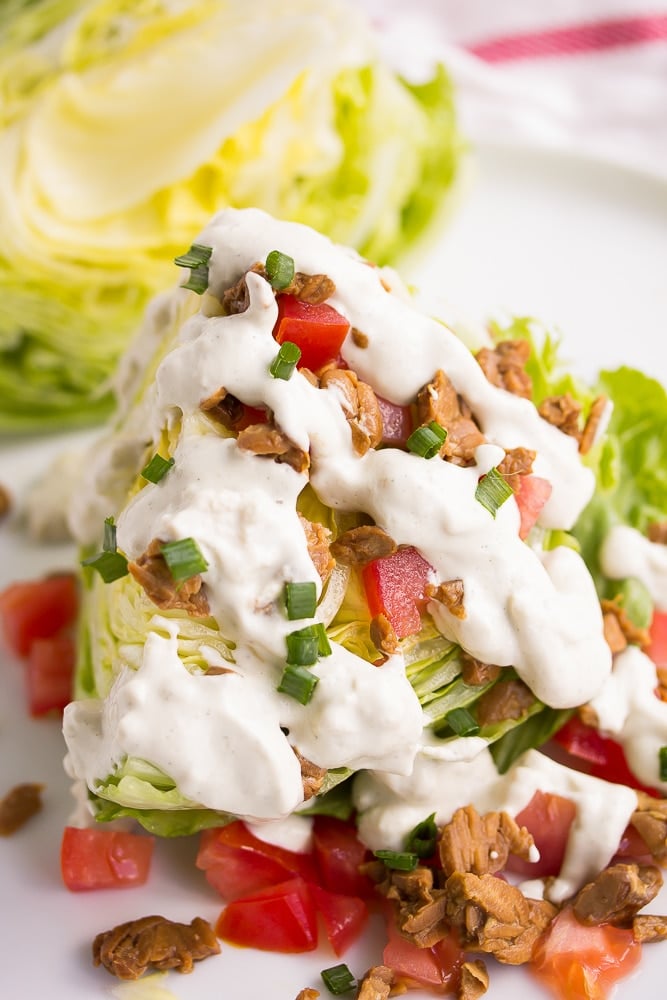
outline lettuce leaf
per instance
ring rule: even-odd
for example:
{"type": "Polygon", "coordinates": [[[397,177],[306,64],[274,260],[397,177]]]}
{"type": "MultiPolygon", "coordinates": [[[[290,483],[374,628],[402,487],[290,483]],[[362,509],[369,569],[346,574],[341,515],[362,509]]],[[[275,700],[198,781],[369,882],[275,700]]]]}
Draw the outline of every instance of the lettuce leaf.
{"type": "Polygon", "coordinates": [[[251,9],[207,0],[178,4],[158,0],[12,0],[3,9],[0,37],[0,355],[0,432],[42,429],[100,420],[113,404],[108,378],[151,296],[180,278],[172,263],[216,210],[228,205],[261,207],[277,216],[304,222],[356,248],[379,264],[392,260],[418,238],[453,185],[461,153],[451,82],[441,67],[425,85],[411,86],[380,60],[369,26],[352,6],[299,0],[287,10],[276,0],[258,0],[251,9]]]}

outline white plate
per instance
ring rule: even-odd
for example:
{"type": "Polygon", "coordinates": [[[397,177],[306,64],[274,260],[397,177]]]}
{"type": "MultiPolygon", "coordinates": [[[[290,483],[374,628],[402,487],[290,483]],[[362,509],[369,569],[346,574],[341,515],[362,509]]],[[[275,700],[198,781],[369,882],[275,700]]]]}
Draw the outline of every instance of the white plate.
{"type": "MultiPolygon", "coordinates": [[[[561,329],[566,352],[582,375],[621,363],[636,364],[667,380],[667,355],[664,338],[667,327],[667,187],[651,179],[591,162],[542,154],[487,149],[479,151],[475,181],[461,211],[420,263],[411,262],[409,276],[424,286],[432,282],[437,291],[473,318],[496,314],[500,310],[537,316],[561,329]]],[[[149,884],[139,889],[71,895],[60,883],[58,854],[62,828],[70,811],[68,784],[61,769],[63,743],[55,720],[29,721],[25,709],[20,665],[6,657],[0,666],[3,696],[0,702],[0,795],[20,780],[45,782],[44,810],[18,834],[0,843],[0,867],[3,905],[0,923],[2,996],[47,997],[51,1000],[93,1000],[118,994],[116,980],[91,964],[90,947],[94,934],[127,919],[157,912],[185,922],[198,914],[214,922],[222,905],[194,867],[195,840],[159,843],[149,884]]],[[[320,986],[319,970],[338,961],[328,950],[294,958],[240,950],[223,945],[222,955],[199,964],[191,976],[169,975],[161,984],[182,1000],[264,1000],[292,1000],[303,986],[320,986]]],[[[52,549],[28,544],[13,519],[0,528],[0,585],[74,563],[73,553],[66,548],[52,549]]],[[[0,445],[0,482],[14,486],[18,494],[68,438],[52,438],[0,445]]],[[[621,984],[616,1000],[662,996],[667,945],[647,946],[641,971],[621,984]]],[[[496,1000],[546,996],[525,972],[493,966],[489,999],[496,1000]]],[[[374,927],[365,943],[344,956],[356,975],[380,960],[380,930],[374,927]]]]}

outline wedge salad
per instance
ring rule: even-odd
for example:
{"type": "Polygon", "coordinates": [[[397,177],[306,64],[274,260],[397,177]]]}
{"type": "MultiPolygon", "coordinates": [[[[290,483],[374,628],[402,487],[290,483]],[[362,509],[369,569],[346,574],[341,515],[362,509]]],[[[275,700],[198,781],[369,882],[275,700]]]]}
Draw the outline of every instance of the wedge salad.
{"type": "MultiPolygon", "coordinates": [[[[230,941],[250,943],[239,931],[238,906],[262,907],[268,884],[229,892],[230,851],[268,843],[302,859],[311,835],[345,820],[363,863],[359,874],[386,915],[391,943],[358,989],[358,996],[383,996],[407,983],[479,997],[488,984],[487,957],[529,967],[562,998],[596,997],[637,962],[642,943],[667,937],[667,919],[640,913],[662,884],[659,866],[667,856],[667,706],[663,700],[667,601],[665,391],[631,368],[601,374],[598,386],[587,387],[560,369],[556,343],[528,319],[482,331],[474,344],[425,311],[397,275],[301,224],[278,220],[255,208],[219,212],[176,260],[187,280],[154,298],[116,376],[118,413],[87,459],[70,514],[84,570],[74,699],[63,713],[67,772],[84,791],[83,822],[102,824],[129,817],[158,837],[202,833],[201,868],[230,900],[217,930],[230,941]],[[425,975],[416,954],[440,966],[440,979],[425,975]]],[[[282,858],[277,870],[331,917],[330,884],[309,889],[308,867],[289,868],[282,858]]]]}

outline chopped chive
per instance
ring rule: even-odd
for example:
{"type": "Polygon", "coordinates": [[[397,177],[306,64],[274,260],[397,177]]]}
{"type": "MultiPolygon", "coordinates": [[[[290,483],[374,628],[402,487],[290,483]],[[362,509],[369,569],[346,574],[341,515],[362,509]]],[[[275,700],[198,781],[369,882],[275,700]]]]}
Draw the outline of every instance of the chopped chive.
{"type": "Polygon", "coordinates": [[[513,491],[496,467],[492,467],[478,482],[475,493],[475,499],[495,517],[498,510],[507,499],[513,495],[513,491]]]}
{"type": "Polygon", "coordinates": [[[301,356],[301,351],[297,345],[290,341],[284,341],[280,346],[279,351],[269,367],[270,374],[275,378],[286,380],[290,379],[301,356]]]}
{"type": "Polygon", "coordinates": [[[308,627],[290,633],[286,636],[287,652],[287,663],[291,665],[308,666],[315,664],[318,658],[320,641],[319,636],[313,627],[308,627]]]}
{"type": "Polygon", "coordinates": [[[155,484],[159,482],[174,464],[174,458],[166,459],[156,453],[142,470],[141,475],[143,478],[155,484]]]}
{"type": "Polygon", "coordinates": [[[464,707],[460,707],[451,710],[446,717],[446,721],[450,728],[459,736],[471,736],[475,735],[479,732],[480,727],[469,711],[464,707]]]}
{"type": "Polygon", "coordinates": [[[192,244],[188,252],[175,258],[174,262],[177,266],[191,268],[189,280],[181,286],[201,294],[208,288],[208,265],[213,248],[198,244],[192,244]]]}
{"type": "Polygon", "coordinates": [[[332,650],[327,636],[325,627],[323,623],[318,623],[311,627],[313,628],[318,640],[318,653],[319,657],[325,657],[332,654],[332,650]]]}
{"type": "Polygon", "coordinates": [[[312,618],[315,614],[317,599],[316,583],[312,581],[296,582],[287,581],[285,585],[285,601],[288,620],[295,620],[305,618],[312,618]]]}
{"type": "Polygon", "coordinates": [[[294,278],[295,270],[294,260],[290,257],[276,250],[269,252],[266,259],[265,268],[267,277],[270,283],[275,290],[279,291],[288,287],[294,278]]]}
{"type": "Polygon", "coordinates": [[[659,751],[659,773],[661,781],[667,781],[667,746],[662,746],[659,751]]]}
{"type": "Polygon", "coordinates": [[[104,520],[103,552],[115,553],[117,549],[116,532],[116,525],[113,517],[109,517],[104,520]]]}
{"type": "Polygon", "coordinates": [[[208,264],[212,253],[212,247],[199,244],[192,244],[190,248],[186,253],[176,257],[173,261],[177,266],[191,268],[195,268],[198,266],[208,264]]]}
{"type": "Polygon", "coordinates": [[[175,582],[184,581],[208,569],[208,564],[195,540],[191,538],[186,538],[162,544],[160,551],[164,558],[175,582]]]}
{"type": "Polygon", "coordinates": [[[421,426],[414,430],[407,439],[406,446],[408,450],[418,455],[427,459],[435,457],[439,452],[447,436],[447,432],[440,424],[432,420],[429,424],[421,426]]]}
{"type": "Polygon", "coordinates": [[[435,821],[435,813],[432,813],[429,817],[417,824],[407,836],[405,846],[407,852],[415,854],[420,858],[426,858],[431,856],[435,850],[437,839],[437,827],[435,821]]]}
{"type": "Polygon", "coordinates": [[[341,995],[352,990],[356,985],[356,981],[345,962],[341,964],[322,970],[320,974],[323,981],[329,992],[335,995],[341,995]]]}
{"type": "Polygon", "coordinates": [[[81,565],[92,568],[98,572],[105,583],[110,583],[123,577],[128,574],[128,563],[126,557],[116,551],[110,551],[106,550],[99,553],[82,561],[81,565]]]}
{"type": "Polygon", "coordinates": [[[376,858],[383,861],[388,868],[401,871],[412,871],[417,865],[419,860],[417,854],[413,852],[401,852],[389,850],[376,850],[373,853],[376,858]]]}
{"type": "Polygon", "coordinates": [[[289,663],[284,669],[280,682],[277,688],[279,692],[287,694],[303,705],[307,704],[312,697],[315,688],[319,682],[319,678],[304,666],[289,663]]]}
{"type": "Polygon", "coordinates": [[[89,567],[97,571],[105,583],[110,583],[128,574],[128,562],[125,556],[117,552],[116,533],[116,527],[113,516],[105,519],[102,551],[80,562],[82,566],[89,567]]]}

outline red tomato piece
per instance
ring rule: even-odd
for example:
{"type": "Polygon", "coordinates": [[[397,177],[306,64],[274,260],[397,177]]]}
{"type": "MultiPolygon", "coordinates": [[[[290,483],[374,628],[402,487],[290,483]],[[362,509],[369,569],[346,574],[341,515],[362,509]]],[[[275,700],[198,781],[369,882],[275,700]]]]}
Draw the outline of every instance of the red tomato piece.
{"type": "Polygon", "coordinates": [[[226,900],[233,900],[243,897],[267,887],[283,882],[293,876],[299,876],[308,882],[316,881],[316,868],[312,857],[307,854],[297,853],[260,840],[251,833],[242,821],[236,821],[223,827],[202,831],[196,865],[206,873],[206,878],[226,900]]]}
{"type": "Polygon", "coordinates": [[[364,901],[358,897],[330,892],[316,885],[312,885],[311,890],[317,910],[322,917],[327,936],[333,950],[337,956],[341,956],[360,936],[367,922],[368,916],[368,909],[364,901]]]}
{"type": "Polygon", "coordinates": [[[650,636],[650,644],[644,651],[654,662],[659,667],[667,667],[667,612],[654,611],[652,620],[649,632],[650,636]]]}
{"type": "Polygon", "coordinates": [[[622,746],[614,740],[604,736],[595,729],[581,721],[577,716],[573,716],[554,736],[554,740],[575,758],[574,767],[577,760],[585,762],[585,767],[578,768],[592,775],[617,784],[621,784],[656,795],[656,791],[640,783],[629,768],[622,746]]]}
{"type": "Polygon", "coordinates": [[[0,620],[7,645],[12,653],[21,657],[26,656],[33,641],[40,638],[49,638],[74,622],[78,608],[78,596],[76,579],[73,574],[56,574],[41,579],[14,583],[0,593],[0,620]]]}
{"type": "Polygon", "coordinates": [[[411,408],[390,402],[380,396],[376,396],[382,419],[383,428],[382,443],[403,449],[413,429],[413,420],[411,408]]]}
{"type": "Polygon", "coordinates": [[[294,342],[301,350],[301,356],[297,368],[305,367],[315,372],[326,364],[336,359],[350,326],[348,320],[326,303],[312,304],[298,300],[293,296],[284,294],[277,296],[278,319],[273,333],[279,345],[286,341],[294,342]]]}
{"type": "Polygon", "coordinates": [[[526,827],[533,836],[536,845],[540,853],[540,860],[533,863],[511,855],[508,860],[507,869],[516,873],[535,878],[556,875],[560,872],[564,857],[570,828],[576,814],[576,807],[570,800],[554,794],[537,791],[527,806],[515,817],[518,825],[526,827]]]}
{"type": "Polygon", "coordinates": [[[420,631],[421,619],[418,604],[425,599],[425,588],[430,576],[433,572],[433,568],[414,547],[407,546],[398,549],[395,553],[384,558],[375,560],[363,568],[362,577],[370,612],[373,617],[381,613],[387,617],[398,637],[402,638],[420,631]]]}
{"type": "Polygon", "coordinates": [[[73,638],[65,633],[50,638],[36,639],[31,644],[26,665],[29,708],[31,716],[39,716],[52,711],[62,711],[71,699],[73,677],[76,653],[73,638]]]}
{"type": "Polygon", "coordinates": [[[328,816],[316,816],[314,820],[313,833],[313,851],[320,877],[319,882],[326,889],[352,896],[366,898],[375,896],[374,886],[369,877],[360,873],[359,866],[370,858],[370,853],[357,837],[356,829],[353,824],[328,816]]]}
{"type": "Polygon", "coordinates": [[[234,430],[238,432],[245,429],[250,426],[256,424],[263,424],[268,422],[268,414],[265,408],[256,408],[243,404],[243,410],[240,419],[234,423],[234,430]]]}
{"type": "Polygon", "coordinates": [[[122,888],[143,885],[148,877],[155,838],[150,836],[95,828],[83,829],[68,826],[64,829],[61,847],[61,871],[64,884],[72,891],[79,891],[108,888],[122,888]]]}
{"type": "Polygon", "coordinates": [[[262,950],[289,953],[296,953],[314,950],[317,945],[317,916],[309,885],[302,878],[294,878],[229,903],[221,913],[215,928],[217,936],[230,943],[262,950]]]}
{"type": "Polygon", "coordinates": [[[548,480],[534,475],[519,475],[513,483],[514,495],[520,514],[520,524],[519,535],[521,539],[525,539],[535,524],[543,507],[552,493],[552,485],[548,480]]]}
{"type": "Polygon", "coordinates": [[[401,935],[395,925],[393,911],[388,908],[386,912],[388,942],[383,951],[383,963],[394,970],[399,981],[404,983],[408,989],[417,986],[425,986],[435,993],[451,993],[459,980],[459,970],[464,958],[464,954],[453,937],[444,938],[431,948],[421,948],[401,935]]]}
{"type": "Polygon", "coordinates": [[[618,928],[608,924],[590,927],[579,923],[567,907],[558,915],[537,944],[530,968],[537,978],[547,986],[559,1000],[605,1000],[611,987],[621,978],[629,974],[639,962],[641,955],[641,945],[634,942],[632,930],[618,928]]]}

